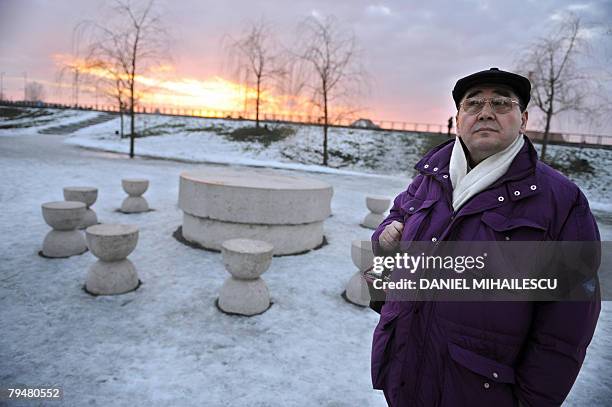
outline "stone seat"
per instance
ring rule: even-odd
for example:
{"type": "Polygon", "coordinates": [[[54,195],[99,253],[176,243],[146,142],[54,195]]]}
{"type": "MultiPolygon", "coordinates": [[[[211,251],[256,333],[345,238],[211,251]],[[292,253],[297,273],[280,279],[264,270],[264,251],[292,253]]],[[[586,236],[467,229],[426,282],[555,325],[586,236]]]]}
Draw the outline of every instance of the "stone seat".
{"type": "Polygon", "coordinates": [[[53,228],[44,238],[42,252],[43,256],[54,258],[59,258],[68,257],[85,252],[87,248],[83,234],[75,229],[82,223],[86,210],[86,206],[84,203],[75,201],[56,201],[42,204],[42,211],[43,217],[46,223],[53,228]]]}
{"type": "Polygon", "coordinates": [[[247,239],[233,239],[222,242],[222,253],[224,266],[231,275],[224,283],[221,288],[218,303],[219,308],[226,313],[250,316],[259,314],[267,310],[270,306],[270,298],[268,288],[264,280],[259,277],[270,267],[274,249],[273,245],[263,241],[247,239]]]}
{"type": "Polygon", "coordinates": [[[147,179],[133,178],[129,178],[125,179],[122,179],[122,186],[124,190],[128,195],[121,204],[121,212],[128,213],[140,213],[149,211],[149,206],[147,201],[142,195],[146,192],[149,186],[149,182],[147,179]]]}
{"type": "Polygon", "coordinates": [[[87,244],[91,252],[100,259],[91,266],[88,272],[86,282],[86,290],[92,294],[101,295],[107,295],[120,294],[131,291],[138,287],[139,281],[134,265],[127,257],[136,247],[139,235],[139,229],[136,225],[114,224],[101,224],[88,227],[86,231],[87,244]]]}
{"type": "Polygon", "coordinates": [[[345,298],[352,303],[364,307],[369,305],[370,297],[366,281],[363,276],[363,272],[369,268],[373,263],[373,259],[374,255],[372,249],[370,241],[353,240],[351,246],[351,259],[358,270],[354,273],[347,284],[345,292],[345,298]]]}
{"type": "Polygon", "coordinates": [[[389,197],[383,196],[366,196],[366,207],[373,213],[383,214],[389,207],[391,200],[389,197]]]}
{"type": "Polygon", "coordinates": [[[78,227],[82,229],[98,223],[97,214],[90,207],[96,202],[98,195],[98,189],[94,187],[87,187],[72,186],[68,187],[64,187],[63,190],[64,199],[67,201],[76,201],[86,203],[86,211],[83,222],[78,227]]]}
{"type": "Polygon", "coordinates": [[[389,197],[379,196],[366,196],[366,205],[370,212],[366,216],[361,224],[364,227],[371,229],[376,229],[380,223],[384,220],[385,217],[384,212],[389,208],[391,200],[389,197]]]}

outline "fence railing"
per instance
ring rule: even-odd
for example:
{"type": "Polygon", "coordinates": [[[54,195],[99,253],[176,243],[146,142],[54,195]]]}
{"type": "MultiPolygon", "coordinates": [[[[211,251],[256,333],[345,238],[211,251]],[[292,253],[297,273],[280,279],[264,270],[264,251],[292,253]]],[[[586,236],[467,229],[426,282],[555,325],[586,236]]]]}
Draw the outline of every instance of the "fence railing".
{"type": "MultiPolygon", "coordinates": [[[[330,126],[339,127],[364,128],[375,130],[438,133],[447,133],[449,130],[447,126],[442,124],[393,121],[386,120],[382,121],[349,117],[337,118],[330,126]]],[[[143,105],[135,108],[136,113],[143,114],[155,114],[237,120],[255,120],[255,114],[250,112],[243,112],[203,109],[143,105]]],[[[573,144],[612,147],[612,135],[577,133],[567,133],[551,132],[549,136],[550,143],[573,144]]],[[[28,107],[91,110],[114,113],[119,113],[119,108],[115,105],[100,104],[96,105],[71,105],[55,103],[14,101],[2,100],[0,104],[28,107]]],[[[313,125],[323,125],[323,117],[311,115],[260,113],[260,121],[266,121],[313,125]]],[[[543,138],[543,132],[535,130],[528,130],[527,134],[534,141],[541,142],[543,138]]]]}

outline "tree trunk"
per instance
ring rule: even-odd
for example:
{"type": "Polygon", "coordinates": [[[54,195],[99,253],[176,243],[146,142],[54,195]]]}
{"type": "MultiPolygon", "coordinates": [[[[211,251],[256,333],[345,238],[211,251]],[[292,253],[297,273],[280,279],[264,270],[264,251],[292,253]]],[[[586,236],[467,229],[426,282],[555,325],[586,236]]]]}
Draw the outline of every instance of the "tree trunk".
{"type": "Polygon", "coordinates": [[[256,128],[259,128],[259,115],[260,99],[260,95],[261,89],[260,91],[261,81],[261,77],[258,76],[257,79],[257,86],[256,105],[256,128]]]}
{"type": "Polygon", "coordinates": [[[134,85],[133,80],[130,87],[130,121],[131,119],[130,126],[130,152],[129,154],[130,158],[134,158],[134,150],[135,128],[135,122],[134,99],[134,85]]]}
{"type": "Polygon", "coordinates": [[[124,137],[124,120],[123,107],[120,107],[120,138],[123,139],[124,137]]]}
{"type": "Polygon", "coordinates": [[[546,123],[543,137],[542,142],[542,150],[540,160],[545,162],[546,160],[546,153],[549,136],[551,117],[552,119],[552,114],[550,110],[546,112],[546,123]]]}
{"type": "MultiPolygon", "coordinates": [[[[542,151],[540,159],[545,162],[546,160],[546,151],[549,137],[550,125],[553,114],[553,110],[554,106],[553,106],[555,91],[555,81],[553,80],[551,74],[551,78],[549,83],[550,89],[550,97],[548,103],[546,114],[546,122],[545,129],[542,142],[542,151]]],[[[551,71],[552,74],[552,68],[551,71]]]]}
{"type": "Polygon", "coordinates": [[[328,111],[327,98],[327,94],[324,90],[324,124],[323,131],[324,129],[323,151],[323,166],[328,166],[328,111]]]}
{"type": "Polygon", "coordinates": [[[134,149],[135,129],[135,121],[134,106],[132,105],[130,109],[130,121],[131,119],[130,128],[130,158],[134,158],[134,149]]]}

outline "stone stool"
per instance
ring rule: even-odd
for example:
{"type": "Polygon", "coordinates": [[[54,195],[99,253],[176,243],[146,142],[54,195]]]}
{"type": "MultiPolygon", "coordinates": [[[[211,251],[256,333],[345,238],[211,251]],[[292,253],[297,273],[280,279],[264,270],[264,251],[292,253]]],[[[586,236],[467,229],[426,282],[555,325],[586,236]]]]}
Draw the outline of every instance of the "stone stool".
{"type": "Polygon", "coordinates": [[[126,293],[138,287],[139,281],[134,265],[127,257],[135,248],[138,242],[139,230],[136,225],[112,224],[99,224],[86,228],[86,241],[91,252],[99,259],[88,270],[85,287],[89,293],[99,295],[109,295],[126,293]]]}
{"type": "Polygon", "coordinates": [[[42,214],[47,224],[53,228],[45,237],[43,243],[42,255],[48,257],[57,258],[68,257],[86,252],[87,248],[83,234],[75,229],[82,223],[86,210],[86,206],[83,202],[69,201],[58,201],[56,202],[49,202],[42,204],[42,214]]]}
{"type": "Polygon", "coordinates": [[[98,189],[94,187],[66,187],[62,189],[65,201],[76,201],[86,203],[86,211],[83,222],[79,225],[79,229],[83,229],[87,227],[98,223],[97,215],[90,207],[96,202],[98,194],[98,189]]]}
{"type": "Polygon", "coordinates": [[[370,211],[370,213],[366,215],[361,225],[364,227],[371,229],[376,229],[379,225],[385,218],[384,212],[389,208],[391,200],[387,197],[379,196],[370,196],[366,197],[366,206],[370,211]]]}
{"type": "Polygon", "coordinates": [[[224,283],[220,290],[218,305],[221,310],[227,313],[250,316],[262,313],[270,307],[270,298],[268,288],[265,282],[260,276],[270,267],[274,246],[264,241],[245,239],[232,239],[222,242],[222,255],[225,268],[232,275],[224,283]]]}
{"type": "Polygon", "coordinates": [[[136,213],[145,212],[149,210],[148,204],[145,198],[141,196],[147,191],[149,185],[149,181],[145,179],[122,179],[122,186],[124,190],[129,196],[125,198],[121,206],[121,211],[125,213],[136,213]]]}
{"type": "Polygon", "coordinates": [[[363,272],[369,268],[373,263],[374,254],[373,254],[370,241],[353,240],[351,246],[351,257],[353,262],[358,269],[349,280],[344,295],[346,300],[356,305],[363,306],[368,306],[370,301],[370,296],[366,281],[363,276],[363,272]]]}

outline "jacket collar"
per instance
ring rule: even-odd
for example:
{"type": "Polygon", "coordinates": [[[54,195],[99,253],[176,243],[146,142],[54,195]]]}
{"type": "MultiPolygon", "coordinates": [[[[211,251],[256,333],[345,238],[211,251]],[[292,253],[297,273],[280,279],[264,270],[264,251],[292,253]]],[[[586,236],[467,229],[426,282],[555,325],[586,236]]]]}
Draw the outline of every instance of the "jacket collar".
{"type": "MultiPolygon", "coordinates": [[[[507,172],[491,185],[487,190],[494,189],[506,184],[505,197],[512,201],[520,200],[538,193],[540,190],[536,174],[536,167],[538,160],[537,151],[527,136],[523,136],[525,141],[524,145],[511,164],[507,172]]],[[[425,175],[431,175],[444,182],[450,183],[448,176],[450,158],[454,142],[454,138],[439,145],[431,150],[416,164],[414,168],[421,173],[425,175]]]]}

